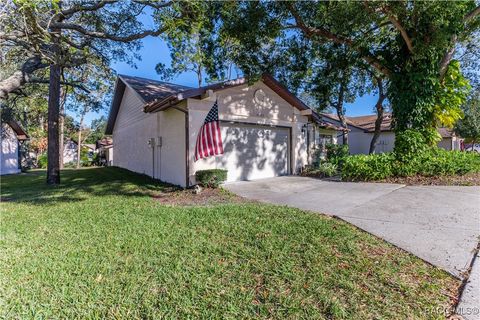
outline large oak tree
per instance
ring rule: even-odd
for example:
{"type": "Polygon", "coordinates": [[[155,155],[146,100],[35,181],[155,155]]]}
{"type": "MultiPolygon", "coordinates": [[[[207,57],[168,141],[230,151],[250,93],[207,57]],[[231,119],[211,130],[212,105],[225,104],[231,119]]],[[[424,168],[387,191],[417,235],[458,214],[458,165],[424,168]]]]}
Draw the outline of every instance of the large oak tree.
{"type": "MultiPolygon", "coordinates": [[[[11,71],[10,75],[2,75],[0,82],[0,99],[5,99],[30,83],[47,83],[49,88],[48,103],[48,156],[47,183],[56,184],[60,183],[59,156],[59,111],[61,86],[71,86],[80,88],[84,85],[79,78],[62,79],[64,71],[91,65],[107,70],[111,60],[126,60],[131,62],[134,57],[133,53],[142,46],[139,40],[148,36],[159,36],[181,16],[173,2],[139,0],[135,1],[89,1],[77,0],[65,1],[3,0],[0,15],[0,39],[2,62],[9,63],[11,71]],[[163,20],[156,19],[154,24],[147,26],[142,23],[139,17],[155,14],[161,11],[163,20]]],[[[77,74],[71,71],[71,75],[77,74]]]]}

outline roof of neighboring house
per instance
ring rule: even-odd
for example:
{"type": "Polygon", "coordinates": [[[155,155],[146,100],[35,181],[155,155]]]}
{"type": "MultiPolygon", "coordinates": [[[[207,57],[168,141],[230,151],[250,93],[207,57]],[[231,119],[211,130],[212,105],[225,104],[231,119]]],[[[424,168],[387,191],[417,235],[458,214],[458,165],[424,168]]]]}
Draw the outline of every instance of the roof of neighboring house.
{"type": "MultiPolygon", "coordinates": [[[[144,102],[144,112],[153,112],[165,110],[188,98],[195,98],[200,97],[210,90],[214,91],[218,91],[246,84],[248,83],[248,79],[244,78],[240,78],[214,84],[198,88],[194,88],[148,79],[123,75],[119,75],[116,82],[114,95],[107,124],[106,134],[112,134],[114,125],[126,86],[128,86],[135,91],[144,102]]],[[[305,104],[269,74],[262,74],[261,80],[287,102],[300,110],[306,110],[310,108],[305,104]]]]}
{"type": "Polygon", "coordinates": [[[92,150],[96,150],[96,144],[88,144],[82,143],[82,146],[87,147],[87,148],[92,150]]]}
{"type": "Polygon", "coordinates": [[[314,111],[312,113],[312,118],[315,123],[319,126],[323,128],[335,130],[340,131],[349,130],[346,128],[344,128],[340,126],[337,126],[331,123],[327,122],[322,119],[321,115],[314,111]]]}
{"type": "MultiPolygon", "coordinates": [[[[374,132],[375,128],[375,122],[377,118],[377,115],[364,115],[366,116],[346,117],[347,124],[362,129],[366,132],[374,132]]],[[[385,113],[381,126],[381,131],[385,132],[388,131],[392,131],[392,113],[385,113]]],[[[440,134],[442,138],[450,138],[456,136],[453,130],[447,128],[441,127],[437,129],[438,133],[440,134]]],[[[333,114],[327,114],[323,113],[322,116],[332,119],[339,122],[338,116],[333,114]]]]}
{"type": "Polygon", "coordinates": [[[451,129],[442,127],[441,128],[437,128],[438,133],[440,134],[442,138],[451,138],[456,136],[455,132],[451,129]]]}
{"type": "Polygon", "coordinates": [[[11,121],[7,121],[7,123],[12,129],[15,133],[17,137],[18,140],[26,140],[29,138],[27,134],[24,130],[20,125],[19,123],[13,120],[9,120],[11,121]]]}

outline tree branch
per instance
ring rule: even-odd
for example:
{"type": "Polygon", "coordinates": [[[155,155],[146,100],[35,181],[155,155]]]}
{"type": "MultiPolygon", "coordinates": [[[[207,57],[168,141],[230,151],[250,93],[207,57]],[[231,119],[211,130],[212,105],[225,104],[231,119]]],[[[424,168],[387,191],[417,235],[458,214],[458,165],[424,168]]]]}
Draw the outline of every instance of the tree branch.
{"type": "Polygon", "coordinates": [[[465,24],[466,23],[467,23],[478,15],[480,14],[480,6],[478,6],[465,16],[463,20],[465,24]]]}
{"type": "Polygon", "coordinates": [[[172,3],[172,1],[164,2],[162,4],[162,2],[147,0],[134,0],[133,2],[140,4],[146,5],[151,7],[155,9],[159,9],[164,8],[171,5],[172,3]]]}
{"type": "Polygon", "coordinates": [[[109,4],[113,4],[119,1],[117,0],[110,0],[108,1],[100,1],[92,5],[88,6],[74,6],[68,9],[60,11],[60,12],[55,15],[57,16],[52,17],[52,21],[56,21],[61,15],[65,18],[69,17],[78,12],[89,11],[95,11],[102,8],[106,5],[109,4]]]}
{"type": "Polygon", "coordinates": [[[6,99],[8,96],[8,94],[16,90],[17,90],[30,80],[32,74],[37,70],[48,67],[48,64],[42,63],[41,59],[38,55],[34,57],[30,58],[22,65],[21,69],[15,72],[9,77],[5,79],[0,81],[0,99],[6,99]]]}
{"type": "Polygon", "coordinates": [[[408,35],[406,31],[399,21],[390,11],[387,7],[382,7],[380,10],[386,15],[389,20],[400,33],[405,42],[410,53],[413,53],[413,46],[412,41],[408,35]]]}
{"type": "Polygon", "coordinates": [[[86,36],[93,37],[93,38],[110,40],[118,42],[128,42],[144,38],[148,36],[157,36],[163,33],[167,28],[163,28],[156,30],[147,30],[137,33],[126,36],[117,36],[113,34],[95,31],[90,31],[79,25],[71,23],[52,23],[51,26],[52,28],[59,29],[73,30],[78,32],[86,36]]]}
{"type": "MultiPolygon", "coordinates": [[[[63,85],[72,87],[77,88],[87,93],[91,93],[91,91],[80,83],[71,82],[67,81],[60,81],[60,84],[63,85]]],[[[28,83],[38,83],[49,84],[49,80],[47,79],[38,79],[34,78],[29,80],[28,83]]]]}
{"type": "Polygon", "coordinates": [[[327,39],[332,41],[337,44],[344,44],[348,46],[359,53],[362,58],[369,64],[380,72],[386,76],[391,76],[391,71],[383,65],[377,58],[366,52],[356,47],[354,41],[348,38],[343,37],[335,34],[326,29],[322,28],[307,26],[304,22],[300,15],[295,8],[293,3],[289,2],[287,5],[291,14],[294,17],[297,29],[299,29],[304,33],[307,38],[311,38],[316,35],[327,39]]]}
{"type": "MultiPolygon", "coordinates": [[[[445,53],[440,63],[439,74],[440,72],[440,79],[443,80],[449,64],[453,57],[455,52],[455,45],[457,41],[458,38],[456,34],[453,34],[450,41],[451,42],[451,46],[445,53]]],[[[478,15],[480,14],[480,6],[478,6],[466,15],[465,16],[463,20],[464,23],[468,23],[478,15]]]]}

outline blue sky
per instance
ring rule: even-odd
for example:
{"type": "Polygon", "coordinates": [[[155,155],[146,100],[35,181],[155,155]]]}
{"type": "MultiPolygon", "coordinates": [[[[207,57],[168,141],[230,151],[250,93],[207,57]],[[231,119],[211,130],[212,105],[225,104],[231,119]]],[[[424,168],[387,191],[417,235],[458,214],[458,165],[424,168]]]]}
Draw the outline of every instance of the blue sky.
{"type": "MultiPolygon", "coordinates": [[[[169,66],[171,62],[168,48],[165,42],[158,38],[149,37],[142,40],[143,46],[139,53],[143,60],[136,62],[137,69],[123,62],[114,62],[111,66],[113,70],[120,74],[124,74],[159,80],[159,77],[154,69],[157,63],[161,62],[169,66]]],[[[376,97],[372,95],[367,95],[362,97],[358,97],[354,103],[346,105],[347,115],[353,116],[369,114],[373,114],[373,108],[376,101],[376,97]]],[[[197,86],[197,81],[194,73],[188,72],[180,75],[171,81],[178,84],[195,87],[197,86]]],[[[89,113],[84,120],[88,126],[92,120],[98,118],[103,115],[108,116],[108,105],[105,109],[98,113],[89,113]]]]}

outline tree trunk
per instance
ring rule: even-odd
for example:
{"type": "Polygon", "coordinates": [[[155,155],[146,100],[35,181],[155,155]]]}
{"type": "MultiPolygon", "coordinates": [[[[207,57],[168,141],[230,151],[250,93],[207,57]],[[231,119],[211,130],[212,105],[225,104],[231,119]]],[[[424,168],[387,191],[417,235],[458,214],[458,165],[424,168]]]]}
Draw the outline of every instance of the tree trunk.
{"type": "Polygon", "coordinates": [[[63,95],[62,100],[60,107],[59,128],[59,163],[60,169],[63,169],[64,165],[64,160],[63,156],[64,152],[64,129],[65,109],[65,101],[66,97],[67,96],[63,95]]]}
{"type": "Polygon", "coordinates": [[[377,102],[375,106],[377,117],[375,124],[374,134],[371,141],[369,150],[369,154],[371,154],[375,152],[376,147],[378,139],[381,133],[381,126],[383,121],[384,113],[383,101],[384,101],[386,97],[384,93],[382,81],[381,79],[377,79],[377,83],[379,90],[379,94],[377,102]]]}
{"type": "Polygon", "coordinates": [[[197,72],[198,85],[199,89],[202,85],[202,76],[201,65],[198,65],[197,71],[196,74],[197,72]]]}
{"type": "MultiPolygon", "coordinates": [[[[335,106],[336,107],[337,115],[342,126],[346,129],[348,128],[347,123],[343,109],[344,95],[345,88],[343,83],[341,83],[339,93],[338,100],[335,106]]],[[[342,134],[342,138],[343,142],[344,145],[348,145],[348,131],[344,130],[342,134]]]]}
{"type": "Polygon", "coordinates": [[[78,137],[77,144],[77,163],[76,168],[78,169],[80,168],[81,152],[81,147],[82,143],[81,132],[83,124],[84,118],[84,114],[82,114],[81,117],[79,125],[78,137]]]}
{"type": "Polygon", "coordinates": [[[61,70],[60,66],[56,64],[52,64],[50,67],[49,94],[48,105],[48,144],[47,155],[48,159],[47,172],[47,184],[52,185],[60,184],[59,148],[59,118],[60,96],[60,74],[61,70]]]}

